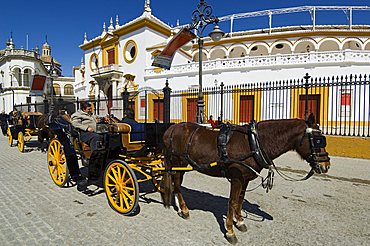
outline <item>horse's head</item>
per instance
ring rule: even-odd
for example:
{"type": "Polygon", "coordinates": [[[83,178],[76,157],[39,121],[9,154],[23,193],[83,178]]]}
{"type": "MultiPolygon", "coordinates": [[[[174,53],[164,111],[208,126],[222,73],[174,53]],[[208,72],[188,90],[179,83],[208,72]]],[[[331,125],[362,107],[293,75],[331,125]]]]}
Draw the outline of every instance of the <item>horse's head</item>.
{"type": "Polygon", "coordinates": [[[300,156],[307,161],[316,173],[326,173],[330,167],[330,159],[325,149],[326,145],[326,139],[319,128],[318,124],[316,124],[314,115],[311,113],[306,122],[306,128],[302,138],[298,144],[298,146],[296,149],[300,156]]]}

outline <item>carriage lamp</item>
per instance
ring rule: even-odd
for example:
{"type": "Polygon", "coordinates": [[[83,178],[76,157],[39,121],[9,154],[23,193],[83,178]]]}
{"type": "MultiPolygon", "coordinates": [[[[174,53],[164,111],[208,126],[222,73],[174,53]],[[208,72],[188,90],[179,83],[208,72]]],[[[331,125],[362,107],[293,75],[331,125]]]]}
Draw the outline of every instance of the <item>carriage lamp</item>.
{"type": "Polygon", "coordinates": [[[203,33],[206,27],[210,24],[215,24],[214,29],[208,34],[214,42],[220,41],[224,34],[224,32],[219,28],[218,23],[219,22],[218,18],[211,14],[213,11],[211,6],[208,5],[204,0],[200,0],[200,2],[197,7],[197,9],[193,11],[192,16],[192,23],[188,27],[189,30],[194,30],[196,31],[199,53],[199,85],[197,107],[197,123],[203,124],[205,120],[204,117],[204,100],[202,88],[202,59],[203,51],[202,53],[203,47],[203,33]]]}

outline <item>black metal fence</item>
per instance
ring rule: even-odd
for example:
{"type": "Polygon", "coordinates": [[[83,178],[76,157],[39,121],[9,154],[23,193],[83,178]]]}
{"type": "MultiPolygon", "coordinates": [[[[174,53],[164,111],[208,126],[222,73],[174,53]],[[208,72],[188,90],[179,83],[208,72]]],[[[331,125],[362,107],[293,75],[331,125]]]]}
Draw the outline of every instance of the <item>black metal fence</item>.
{"type": "MultiPolygon", "coordinates": [[[[257,83],[225,86],[221,83],[218,87],[203,88],[205,107],[205,117],[213,116],[214,120],[218,118],[224,122],[229,122],[235,124],[244,124],[253,120],[259,121],[273,119],[304,118],[306,112],[314,114],[324,133],[328,135],[355,136],[370,137],[370,84],[368,75],[350,75],[346,76],[325,77],[257,83]],[[305,109],[306,94],[308,103],[305,109]]],[[[166,81],[166,86],[161,92],[146,88],[135,92],[124,92],[121,97],[110,99],[105,98],[89,99],[78,99],[74,101],[64,101],[59,98],[54,99],[55,111],[65,110],[69,113],[75,112],[79,107],[79,101],[90,101],[94,106],[95,114],[100,115],[113,114],[119,118],[122,118],[122,109],[129,107],[135,110],[137,120],[141,122],[148,122],[159,121],[170,122],[196,121],[196,111],[198,95],[198,89],[193,89],[171,92],[166,81]]],[[[33,111],[48,112],[50,103],[46,100],[42,103],[16,105],[17,109],[23,111],[33,111]]]]}
{"type": "MultiPolygon", "coordinates": [[[[308,113],[313,113],[316,119],[324,133],[330,135],[355,136],[369,137],[370,123],[370,84],[368,75],[349,75],[347,76],[323,77],[315,78],[268,82],[226,86],[211,87],[203,89],[205,101],[205,115],[208,119],[211,114],[215,120],[217,116],[224,122],[229,122],[235,124],[244,124],[253,120],[259,121],[272,119],[305,118],[306,85],[307,87],[308,113]]],[[[198,89],[171,92],[171,120],[176,122],[183,121],[196,121],[196,107],[198,95],[198,89]]]]}

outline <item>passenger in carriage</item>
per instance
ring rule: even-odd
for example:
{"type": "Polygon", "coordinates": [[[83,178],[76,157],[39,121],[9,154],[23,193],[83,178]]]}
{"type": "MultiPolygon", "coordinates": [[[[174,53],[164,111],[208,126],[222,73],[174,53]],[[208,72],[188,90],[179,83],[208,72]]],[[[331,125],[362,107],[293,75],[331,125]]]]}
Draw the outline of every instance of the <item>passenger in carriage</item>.
{"type": "Polygon", "coordinates": [[[212,128],[216,128],[218,125],[218,120],[216,123],[213,119],[213,117],[211,114],[209,117],[208,123],[211,124],[212,128]]]}
{"type": "Polygon", "coordinates": [[[144,128],[144,124],[142,123],[137,122],[134,118],[134,112],[132,109],[128,108],[126,108],[123,115],[122,122],[127,124],[130,125],[131,129],[130,136],[130,141],[142,141],[145,139],[144,128]]]}
{"type": "Polygon", "coordinates": [[[77,190],[81,191],[85,190],[89,184],[92,184],[98,180],[100,175],[99,165],[99,161],[103,155],[100,144],[104,138],[96,132],[97,126],[97,116],[93,115],[92,105],[88,102],[81,102],[81,109],[71,115],[71,121],[72,125],[80,131],[80,141],[81,141],[89,145],[91,149],[91,156],[89,162],[88,171],[88,181],[81,182],[77,184],[77,190]]]}
{"type": "Polygon", "coordinates": [[[102,141],[102,136],[97,133],[96,132],[97,117],[93,115],[92,105],[88,102],[82,102],[81,105],[81,109],[74,113],[71,117],[71,122],[74,127],[80,130],[81,138],[81,140],[89,145],[92,151],[94,151],[98,149],[98,143],[102,141]]]}
{"type": "Polygon", "coordinates": [[[6,136],[7,132],[8,125],[9,115],[7,114],[3,111],[0,115],[1,129],[4,136],[6,136]]]}
{"type": "Polygon", "coordinates": [[[124,123],[130,124],[129,125],[138,123],[134,118],[134,111],[132,109],[128,108],[127,107],[124,111],[122,121],[124,123]]]}

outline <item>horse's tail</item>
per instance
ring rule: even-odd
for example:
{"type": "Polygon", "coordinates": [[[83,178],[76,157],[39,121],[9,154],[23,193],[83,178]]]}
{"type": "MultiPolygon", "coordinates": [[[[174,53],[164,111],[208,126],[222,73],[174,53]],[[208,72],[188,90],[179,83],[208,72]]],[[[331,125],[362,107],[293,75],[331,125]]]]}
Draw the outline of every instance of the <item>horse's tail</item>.
{"type": "MultiPolygon", "coordinates": [[[[168,209],[171,205],[173,189],[172,175],[171,173],[167,171],[168,172],[164,171],[163,176],[161,184],[161,194],[164,206],[168,209]]],[[[164,166],[166,170],[168,170],[171,168],[171,162],[170,164],[171,156],[167,153],[169,152],[165,146],[164,151],[164,166]]]]}

